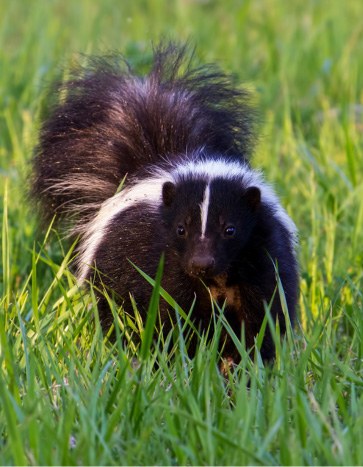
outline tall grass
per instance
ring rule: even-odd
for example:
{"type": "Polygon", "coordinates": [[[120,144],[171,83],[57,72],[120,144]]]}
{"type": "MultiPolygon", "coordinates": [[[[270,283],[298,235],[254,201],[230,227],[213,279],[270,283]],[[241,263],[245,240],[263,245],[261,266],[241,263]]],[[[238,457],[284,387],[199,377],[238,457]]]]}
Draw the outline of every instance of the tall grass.
{"type": "MultiPolygon", "coordinates": [[[[363,47],[362,6],[360,0],[340,1],[215,1],[151,0],[127,2],[81,0],[77,2],[18,0],[0,3],[0,202],[1,233],[0,276],[0,464],[144,464],[181,465],[302,464],[359,465],[363,463],[363,314],[362,305],[363,279],[363,47]],[[124,52],[142,73],[151,60],[150,43],[163,36],[195,40],[200,62],[218,61],[224,70],[235,73],[240,81],[255,92],[257,104],[261,110],[260,139],[252,164],[263,168],[300,231],[301,292],[298,324],[281,342],[275,330],[277,353],[274,365],[264,366],[257,351],[252,359],[240,343],[241,364],[224,374],[219,370],[218,337],[224,325],[223,316],[215,306],[215,337],[210,343],[200,336],[196,357],[190,362],[184,348],[188,345],[178,327],[164,340],[150,344],[158,300],[157,285],[146,324],[126,318],[109,297],[115,318],[113,342],[100,329],[94,292],[86,294],[79,291],[68,265],[75,249],[51,229],[45,234],[37,234],[34,216],[26,199],[28,163],[36,138],[40,117],[46,110],[45,88],[79,52],[96,53],[116,48],[124,52]],[[133,333],[141,334],[141,343],[125,345],[133,333]]],[[[268,318],[265,324],[276,330],[268,318]]]]}

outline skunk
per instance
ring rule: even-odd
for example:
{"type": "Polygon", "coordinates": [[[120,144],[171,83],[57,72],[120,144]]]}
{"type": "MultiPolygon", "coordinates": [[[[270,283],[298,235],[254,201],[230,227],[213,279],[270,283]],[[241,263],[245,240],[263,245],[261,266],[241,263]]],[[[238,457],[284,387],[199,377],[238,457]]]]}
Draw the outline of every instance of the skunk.
{"type": "MultiPolygon", "coordinates": [[[[33,160],[32,195],[38,204],[45,223],[55,215],[70,236],[79,237],[77,276],[81,283],[94,282],[99,290],[109,289],[128,313],[134,313],[129,294],[134,297],[141,315],[145,319],[152,289],[131,263],[153,278],[163,252],[165,256],[162,286],[188,314],[192,306],[191,319],[201,330],[207,330],[211,323],[213,298],[223,310],[225,317],[238,337],[244,328],[246,347],[251,348],[265,316],[264,302],[271,303],[272,318],[278,320],[282,335],[287,329],[277,288],[276,265],[284,289],[291,322],[295,319],[298,288],[298,265],[296,257],[296,227],[280,203],[278,198],[261,173],[250,167],[249,160],[254,151],[256,116],[249,93],[237,86],[231,76],[225,74],[214,65],[194,67],[187,45],[161,44],[154,50],[152,70],[144,77],[137,76],[121,55],[89,58],[87,67],[78,67],[68,81],[57,86],[55,105],[42,126],[33,160]]],[[[160,320],[166,333],[172,328],[173,310],[161,299],[160,320]]],[[[106,327],[114,321],[106,299],[99,293],[99,316],[106,327]]],[[[223,342],[223,357],[231,361],[238,361],[238,353],[227,333],[223,342]]],[[[274,347],[270,332],[266,329],[261,354],[266,361],[274,357],[274,347]]]]}

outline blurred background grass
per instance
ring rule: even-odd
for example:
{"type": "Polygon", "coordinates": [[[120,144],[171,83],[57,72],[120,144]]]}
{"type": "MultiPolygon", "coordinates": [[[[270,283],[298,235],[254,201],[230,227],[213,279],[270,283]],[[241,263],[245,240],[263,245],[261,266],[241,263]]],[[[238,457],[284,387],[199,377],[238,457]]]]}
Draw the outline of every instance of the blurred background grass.
{"type": "MultiPolygon", "coordinates": [[[[141,73],[147,71],[152,55],[151,42],[157,43],[162,38],[190,41],[197,46],[196,57],[201,63],[216,62],[254,92],[261,117],[259,143],[251,165],[264,168],[267,179],[272,182],[300,232],[301,289],[299,319],[307,340],[313,339],[314,357],[321,360],[306,363],[302,393],[289,395],[293,400],[301,398],[307,386],[323,381],[314,403],[310,402],[311,414],[329,412],[330,408],[321,402],[324,392],[347,402],[339,403],[338,415],[342,425],[342,433],[351,432],[354,423],[363,428],[362,420],[355,418],[357,407],[363,407],[362,386],[363,326],[362,322],[363,246],[363,5],[361,0],[295,0],[291,1],[279,0],[206,0],[62,1],[14,0],[0,3],[0,193],[8,196],[0,206],[2,258],[0,269],[0,302],[9,343],[19,336],[15,303],[21,303],[21,313],[31,317],[31,304],[26,302],[25,293],[44,295],[54,278],[55,265],[38,264],[37,283],[30,288],[26,282],[35,268],[33,251],[36,223],[26,199],[28,164],[37,136],[40,115],[47,107],[46,88],[81,53],[103,53],[113,50],[121,51],[141,73]],[[337,368],[344,373],[345,382],[337,386],[337,368]],[[333,361],[335,366],[327,380],[324,375],[333,361]],[[313,332],[323,328],[321,339],[313,332]],[[344,371],[338,365],[344,360],[344,371]]],[[[351,452],[355,437],[348,440],[342,454],[332,436],[331,452],[338,449],[337,463],[344,463],[344,450],[351,452]]],[[[320,416],[311,415],[309,425],[317,424],[330,440],[330,428],[320,416]]],[[[59,248],[53,244],[48,247],[48,254],[59,265],[64,257],[59,248]]],[[[204,457],[192,457],[187,448],[177,459],[192,462],[207,462],[204,457]]],[[[20,370],[26,374],[22,346],[17,339],[20,370]]],[[[295,462],[315,463],[307,455],[295,458],[295,462]]],[[[50,306],[63,295],[54,288],[50,306]]],[[[282,462],[279,455],[264,458],[264,462],[282,462]]],[[[320,461],[331,463],[336,460],[325,452],[320,461]]],[[[302,434],[301,444],[295,440],[295,449],[306,448],[302,434]]],[[[95,454],[87,461],[106,461],[95,454]]],[[[0,415],[0,428],[8,433],[6,425],[0,415]]],[[[5,349],[3,336],[0,364],[5,349]]],[[[352,456],[351,461],[357,463],[362,458],[352,456]]],[[[221,460],[217,455],[208,462],[221,460]]],[[[237,462],[238,458],[230,457],[229,462],[237,462]]],[[[279,440],[288,439],[283,432],[279,440]]]]}

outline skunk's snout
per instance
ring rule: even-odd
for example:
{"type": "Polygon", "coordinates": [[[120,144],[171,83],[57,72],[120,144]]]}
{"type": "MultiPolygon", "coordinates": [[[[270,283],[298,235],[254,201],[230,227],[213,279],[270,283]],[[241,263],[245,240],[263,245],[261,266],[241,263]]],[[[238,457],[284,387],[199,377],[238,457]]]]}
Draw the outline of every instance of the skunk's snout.
{"type": "Polygon", "coordinates": [[[209,255],[198,255],[200,256],[195,256],[190,259],[189,264],[189,269],[191,274],[199,277],[210,276],[214,274],[215,268],[215,260],[213,256],[209,255]]]}

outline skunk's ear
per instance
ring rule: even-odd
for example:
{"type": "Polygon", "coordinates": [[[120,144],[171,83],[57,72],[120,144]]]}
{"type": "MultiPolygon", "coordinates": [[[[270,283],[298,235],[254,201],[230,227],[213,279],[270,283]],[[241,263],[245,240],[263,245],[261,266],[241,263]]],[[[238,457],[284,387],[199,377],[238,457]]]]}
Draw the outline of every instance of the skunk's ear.
{"type": "Polygon", "coordinates": [[[254,212],[256,212],[260,204],[261,200],[261,192],[259,188],[253,186],[248,188],[247,189],[244,196],[247,201],[248,204],[254,212]]]}
{"type": "Polygon", "coordinates": [[[168,207],[173,203],[176,193],[176,186],[171,182],[165,182],[162,188],[162,196],[163,202],[166,207],[168,207]]]}

